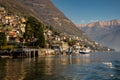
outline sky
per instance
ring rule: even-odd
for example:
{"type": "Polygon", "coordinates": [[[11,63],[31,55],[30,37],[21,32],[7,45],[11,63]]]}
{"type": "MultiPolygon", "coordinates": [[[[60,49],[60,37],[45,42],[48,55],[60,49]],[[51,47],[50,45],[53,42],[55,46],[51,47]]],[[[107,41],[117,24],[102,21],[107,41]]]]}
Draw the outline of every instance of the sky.
{"type": "Polygon", "coordinates": [[[115,19],[119,19],[120,21],[120,0],[52,0],[52,1],[58,9],[62,11],[66,17],[67,17],[73,22],[76,24],[83,24],[92,22],[101,21],[106,21],[115,19]]]}

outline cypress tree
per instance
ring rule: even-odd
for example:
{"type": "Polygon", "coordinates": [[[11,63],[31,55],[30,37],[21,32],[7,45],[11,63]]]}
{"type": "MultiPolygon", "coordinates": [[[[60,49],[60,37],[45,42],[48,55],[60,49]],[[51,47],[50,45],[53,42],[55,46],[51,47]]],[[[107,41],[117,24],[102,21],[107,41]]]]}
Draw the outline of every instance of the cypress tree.
{"type": "Polygon", "coordinates": [[[7,42],[6,36],[4,32],[0,32],[0,46],[5,46],[7,42]]]}

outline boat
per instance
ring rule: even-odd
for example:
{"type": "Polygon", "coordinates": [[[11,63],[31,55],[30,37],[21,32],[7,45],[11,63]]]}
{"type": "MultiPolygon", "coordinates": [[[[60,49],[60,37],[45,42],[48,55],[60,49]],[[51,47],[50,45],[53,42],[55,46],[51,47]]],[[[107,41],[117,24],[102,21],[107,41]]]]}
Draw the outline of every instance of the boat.
{"type": "Polygon", "coordinates": [[[88,54],[85,52],[81,52],[81,51],[78,53],[83,54],[88,54]]]}

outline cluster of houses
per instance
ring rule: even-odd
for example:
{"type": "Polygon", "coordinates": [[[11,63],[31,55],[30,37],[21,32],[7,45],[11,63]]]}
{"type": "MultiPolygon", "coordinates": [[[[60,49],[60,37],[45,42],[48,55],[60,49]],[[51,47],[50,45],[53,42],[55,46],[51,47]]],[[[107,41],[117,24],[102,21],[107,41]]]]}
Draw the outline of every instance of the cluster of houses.
{"type": "MultiPolygon", "coordinates": [[[[87,42],[85,43],[85,39],[84,41],[83,39],[77,36],[73,35],[69,35],[64,33],[60,33],[59,35],[56,35],[52,32],[54,31],[48,30],[46,30],[45,33],[45,39],[47,40],[48,44],[48,48],[52,48],[56,50],[57,51],[65,52],[69,52],[73,53],[74,52],[75,53],[81,50],[81,51],[90,52],[93,50],[89,47],[91,46],[84,46],[88,44],[86,44],[87,43],[89,42],[87,42]],[[72,45],[69,45],[68,42],[69,40],[69,42],[74,41],[72,45]]],[[[86,41],[89,41],[87,39],[86,41]]],[[[91,41],[90,43],[92,43],[91,41]]]]}
{"type": "Polygon", "coordinates": [[[0,32],[5,32],[5,33],[7,36],[7,42],[10,43],[15,43],[15,42],[19,43],[20,42],[20,38],[22,38],[24,33],[25,33],[25,28],[26,24],[24,23],[26,23],[26,19],[23,17],[17,16],[19,15],[14,15],[10,13],[7,12],[4,7],[0,7],[0,32]]]}
{"type": "Polygon", "coordinates": [[[107,47],[104,47],[98,43],[94,41],[92,41],[88,39],[79,37],[80,36],[70,35],[69,35],[65,33],[60,33],[56,35],[55,35],[53,31],[49,29],[46,29],[44,35],[45,33],[45,38],[48,43],[48,45],[47,43],[48,48],[52,48],[56,50],[56,51],[60,51],[64,52],[73,53],[88,52],[96,52],[101,51],[102,52],[106,51],[110,51],[113,50],[107,47]],[[68,42],[72,42],[72,45],[69,45],[68,42]]]}

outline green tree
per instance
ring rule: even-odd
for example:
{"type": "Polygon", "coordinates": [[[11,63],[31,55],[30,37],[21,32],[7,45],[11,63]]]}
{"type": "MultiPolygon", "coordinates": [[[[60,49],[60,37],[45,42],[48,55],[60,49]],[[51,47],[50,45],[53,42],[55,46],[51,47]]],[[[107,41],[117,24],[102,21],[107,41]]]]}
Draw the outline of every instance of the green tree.
{"type": "Polygon", "coordinates": [[[45,47],[45,43],[44,30],[44,25],[39,21],[33,17],[28,17],[28,19],[26,25],[27,23],[26,30],[24,37],[27,38],[31,39],[31,37],[35,36],[33,37],[37,38],[37,40],[34,45],[44,48],[45,47]]]}
{"type": "Polygon", "coordinates": [[[6,36],[4,32],[0,32],[0,46],[5,46],[7,42],[6,36]]]}
{"type": "Polygon", "coordinates": [[[65,42],[67,42],[69,46],[73,46],[75,44],[75,40],[71,39],[73,40],[66,39],[65,42]]]}

